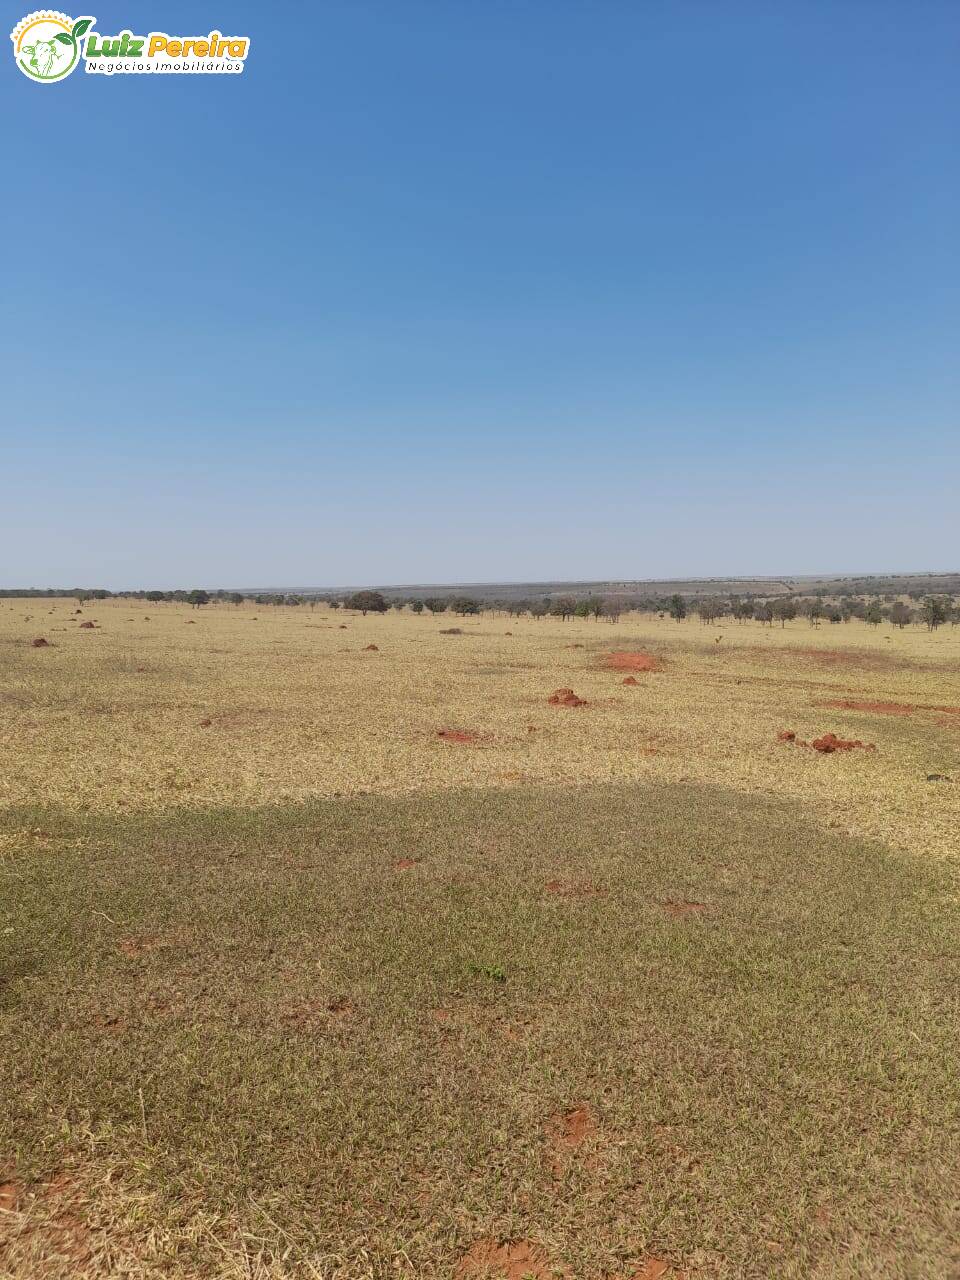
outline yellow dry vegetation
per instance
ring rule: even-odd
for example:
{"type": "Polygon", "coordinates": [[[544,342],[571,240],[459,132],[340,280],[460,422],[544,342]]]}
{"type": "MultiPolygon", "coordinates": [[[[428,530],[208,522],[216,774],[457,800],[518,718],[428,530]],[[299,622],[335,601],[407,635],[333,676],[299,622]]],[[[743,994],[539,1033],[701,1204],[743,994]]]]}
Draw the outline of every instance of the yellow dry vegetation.
{"type": "Polygon", "coordinates": [[[183,805],[259,805],[324,795],[469,786],[488,788],[633,779],[694,782],[800,799],[832,826],[938,856],[956,852],[960,803],[960,713],[939,708],[960,707],[960,631],[849,624],[702,624],[626,614],[619,622],[517,618],[488,613],[474,619],[395,612],[364,616],[325,607],[145,605],[133,600],[100,601],[77,614],[74,600],[23,599],[0,602],[0,803],[117,811],[183,805]],[[828,731],[876,744],[877,751],[827,755],[776,740],[784,728],[807,740],[828,731]],[[636,674],[636,687],[603,666],[604,655],[617,650],[649,652],[664,660],[662,672],[636,674]],[[900,703],[917,709],[903,715],[821,706],[832,700],[900,703]],[[588,705],[572,708],[549,706],[546,699],[558,687],[571,687],[588,705]],[[441,729],[476,735],[474,744],[446,740],[441,729]]]}

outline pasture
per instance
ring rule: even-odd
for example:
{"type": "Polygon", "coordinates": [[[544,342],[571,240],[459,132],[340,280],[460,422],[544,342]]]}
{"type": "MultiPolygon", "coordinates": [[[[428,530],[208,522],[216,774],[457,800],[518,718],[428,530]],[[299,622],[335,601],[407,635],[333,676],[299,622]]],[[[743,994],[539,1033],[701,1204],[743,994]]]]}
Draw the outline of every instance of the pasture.
{"type": "Polygon", "coordinates": [[[960,632],[852,624],[702,625],[636,614],[609,621],[352,613],[330,609],[171,605],[0,600],[0,1042],[6,1077],[0,1108],[0,1276],[355,1279],[364,1277],[610,1280],[944,1276],[960,1274],[959,896],[960,632]],[[808,745],[828,733],[866,746],[824,753],[808,745]],[[572,689],[582,705],[550,704],[560,689],[572,689]]]}

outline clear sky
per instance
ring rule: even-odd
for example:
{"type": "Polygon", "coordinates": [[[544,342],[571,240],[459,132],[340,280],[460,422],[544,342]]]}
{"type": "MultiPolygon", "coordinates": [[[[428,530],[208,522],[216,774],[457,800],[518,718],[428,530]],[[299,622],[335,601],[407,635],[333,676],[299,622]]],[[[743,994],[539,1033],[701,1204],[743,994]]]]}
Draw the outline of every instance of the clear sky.
{"type": "Polygon", "coordinates": [[[0,100],[7,154],[0,224],[3,234],[0,585],[231,586],[561,579],[960,567],[960,343],[960,5],[913,0],[686,1],[682,0],[323,0],[319,3],[92,3],[98,31],[249,34],[252,50],[242,76],[72,77],[57,85],[35,86],[15,69],[5,28],[0,100]]]}

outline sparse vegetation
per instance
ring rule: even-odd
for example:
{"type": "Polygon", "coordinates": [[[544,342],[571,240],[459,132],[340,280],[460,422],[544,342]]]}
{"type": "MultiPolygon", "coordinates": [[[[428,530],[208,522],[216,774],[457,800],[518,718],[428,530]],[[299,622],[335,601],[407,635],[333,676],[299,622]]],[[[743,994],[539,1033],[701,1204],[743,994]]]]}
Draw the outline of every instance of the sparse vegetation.
{"type": "Polygon", "coordinates": [[[960,1171],[955,817],[960,758],[956,631],[895,620],[896,598],[874,626],[851,610],[849,624],[811,631],[809,607],[775,627],[770,603],[705,601],[711,631],[655,613],[517,611],[442,635],[432,612],[287,608],[288,593],[259,593],[270,606],[215,593],[197,610],[186,591],[145,611],[114,599],[4,600],[0,618],[5,734],[0,743],[0,1049],[8,1068],[0,1114],[0,1276],[72,1280],[121,1275],[137,1280],[444,1278],[518,1240],[575,1278],[630,1276],[654,1256],[687,1278],[949,1276],[958,1226],[949,1190],[960,1171]],[[557,1153],[559,1117],[584,1117],[583,1136],[557,1153]]]}

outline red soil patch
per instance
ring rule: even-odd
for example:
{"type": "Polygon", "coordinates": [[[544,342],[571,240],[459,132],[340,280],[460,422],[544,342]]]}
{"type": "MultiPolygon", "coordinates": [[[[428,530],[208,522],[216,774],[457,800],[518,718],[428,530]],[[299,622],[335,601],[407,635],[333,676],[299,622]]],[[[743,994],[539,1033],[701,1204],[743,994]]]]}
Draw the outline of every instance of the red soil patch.
{"type": "Polygon", "coordinates": [[[50,643],[44,637],[37,637],[32,642],[32,647],[37,648],[46,647],[50,647],[50,643]]]}
{"type": "Polygon", "coordinates": [[[400,872],[414,868],[417,864],[417,860],[409,858],[402,858],[397,860],[393,864],[393,870],[400,872]]]}
{"type": "Polygon", "coordinates": [[[547,1127],[549,1135],[554,1141],[572,1149],[579,1146],[596,1131],[597,1126],[592,1110],[588,1104],[582,1103],[569,1110],[551,1117],[547,1127]]]}
{"type": "Polygon", "coordinates": [[[777,740],[784,742],[795,742],[797,738],[796,732],[791,730],[781,730],[777,735],[777,740]]]}
{"type": "Polygon", "coordinates": [[[543,886],[548,893],[558,896],[570,898],[580,897],[603,896],[606,891],[588,882],[576,884],[555,879],[548,882],[543,886]]]}
{"type": "Polygon", "coordinates": [[[550,705],[569,707],[576,707],[587,705],[586,701],[578,697],[571,688],[561,688],[556,690],[547,700],[550,705]]]}
{"type": "Polygon", "coordinates": [[[609,669],[618,671],[647,672],[663,671],[665,665],[664,661],[651,654],[640,652],[617,651],[609,654],[604,658],[604,665],[609,669]]]}
{"type": "Polygon", "coordinates": [[[676,918],[697,914],[706,910],[706,904],[698,902],[685,900],[666,900],[661,905],[668,914],[676,918]]]}
{"type": "Polygon", "coordinates": [[[364,651],[368,651],[379,652],[379,647],[375,644],[370,644],[365,647],[364,651]]]}
{"type": "Polygon", "coordinates": [[[80,629],[95,629],[95,624],[91,621],[85,621],[79,624],[80,629]]]}
{"type": "Polygon", "coordinates": [[[815,662],[819,665],[832,668],[841,667],[868,670],[884,670],[912,668],[918,665],[906,659],[899,659],[889,653],[878,653],[854,650],[849,651],[826,650],[814,648],[789,648],[783,647],[777,651],[783,655],[795,655],[815,662]]]}
{"type": "Polygon", "coordinates": [[[914,712],[917,708],[911,705],[892,702],[870,701],[858,701],[847,699],[836,699],[832,700],[819,701],[816,705],[825,707],[883,714],[896,715],[908,715],[914,712]]]}
{"type": "Polygon", "coordinates": [[[830,754],[836,752],[847,752],[858,748],[871,751],[877,750],[873,744],[866,744],[859,740],[846,740],[840,739],[831,732],[813,740],[810,744],[812,748],[822,754],[830,754]]]}
{"type": "Polygon", "coordinates": [[[442,729],[437,731],[437,736],[444,741],[452,743],[463,744],[475,744],[478,740],[476,735],[468,731],[449,729],[442,729]]]}
{"type": "Polygon", "coordinates": [[[628,676],[623,679],[622,684],[629,686],[637,686],[640,682],[633,676],[628,676]]]}
{"type": "Polygon", "coordinates": [[[816,705],[826,707],[875,713],[905,715],[918,711],[933,711],[950,715],[960,715],[960,707],[934,704],[904,704],[892,702],[884,702],[858,701],[850,699],[820,701],[816,705]]]}
{"type": "Polygon", "coordinates": [[[18,1207],[22,1193],[21,1189],[17,1183],[12,1181],[0,1182],[0,1212],[14,1212],[18,1207]]]}
{"type": "Polygon", "coordinates": [[[476,1242],[460,1260],[455,1271],[456,1280],[464,1280],[468,1277],[477,1276],[500,1280],[553,1280],[558,1275],[569,1274],[554,1267],[547,1251],[531,1241],[518,1241],[501,1244],[491,1240],[481,1240],[476,1242]]]}
{"type": "Polygon", "coordinates": [[[199,722],[199,726],[205,728],[212,726],[212,720],[208,718],[204,718],[199,722]]]}
{"type": "Polygon", "coordinates": [[[640,1268],[632,1273],[630,1280],[659,1280],[668,1275],[670,1268],[668,1263],[660,1259],[650,1258],[644,1262],[640,1268]]]}
{"type": "Polygon", "coordinates": [[[77,1191],[74,1182],[68,1175],[60,1173],[37,1192],[37,1203],[46,1210],[42,1219],[36,1223],[28,1222],[18,1234],[22,1239],[30,1238],[39,1249],[43,1261],[48,1264],[52,1261],[51,1255],[56,1255],[61,1262],[68,1262],[71,1274],[84,1270],[90,1256],[89,1229],[80,1216],[77,1191]]]}
{"type": "Polygon", "coordinates": [[[152,936],[135,937],[131,936],[120,939],[118,947],[128,958],[135,958],[160,946],[160,939],[152,936]]]}

